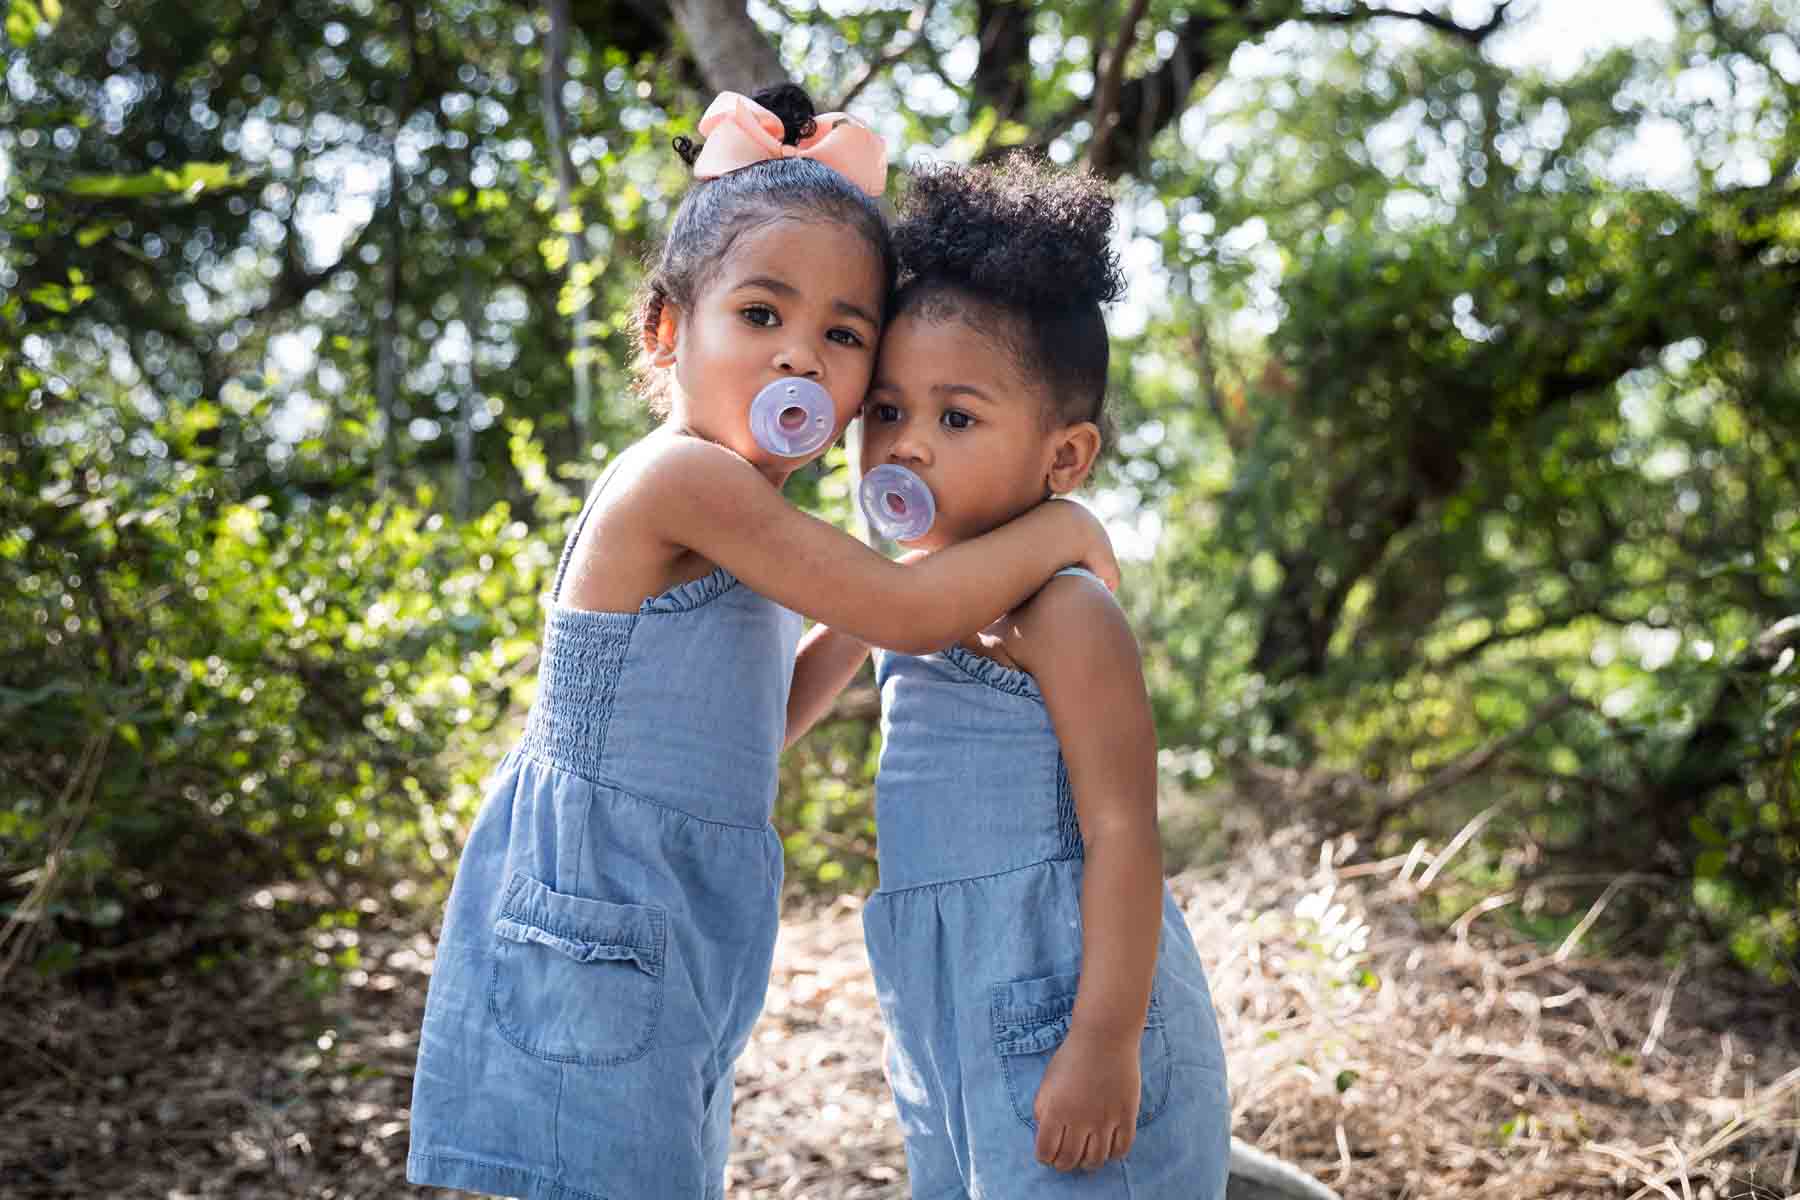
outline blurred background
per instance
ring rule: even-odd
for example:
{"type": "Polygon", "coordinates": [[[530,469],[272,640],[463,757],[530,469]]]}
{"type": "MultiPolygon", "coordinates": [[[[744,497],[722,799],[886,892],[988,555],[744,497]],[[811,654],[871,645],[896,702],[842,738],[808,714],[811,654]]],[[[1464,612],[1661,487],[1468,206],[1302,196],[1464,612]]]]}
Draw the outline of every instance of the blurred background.
{"type": "MultiPolygon", "coordinates": [[[[689,179],[670,147],[716,92],[790,77],[881,131],[898,166],[1030,149],[1115,180],[1131,294],[1110,313],[1122,447],[1089,498],[1114,528],[1160,724],[1170,868],[1230,862],[1238,814],[1309,823],[1349,862],[1383,863],[1456,839],[1417,918],[1440,930],[1492,897],[1492,921],[1546,945],[1707,962],[1791,990],[1800,971],[1800,132],[1800,5],[1793,0],[1227,0],[639,3],[626,0],[0,0],[0,982],[196,977],[230,962],[282,963],[321,995],[366,967],[355,930],[379,919],[430,926],[488,769],[505,750],[532,695],[541,596],[585,487],[648,422],[630,389],[633,289],[689,179]],[[262,914],[282,936],[246,938],[245,914],[262,914]]],[[[778,817],[795,892],[824,897],[873,885],[874,697],[865,683],[787,761],[778,817]]],[[[848,473],[840,453],[791,489],[798,502],[847,522],[848,473]]]]}

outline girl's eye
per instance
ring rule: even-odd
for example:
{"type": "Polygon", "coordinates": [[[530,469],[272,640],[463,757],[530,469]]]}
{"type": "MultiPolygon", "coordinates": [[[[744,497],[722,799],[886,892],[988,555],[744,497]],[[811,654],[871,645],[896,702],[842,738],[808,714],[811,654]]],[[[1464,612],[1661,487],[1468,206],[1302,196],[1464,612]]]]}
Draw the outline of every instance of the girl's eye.
{"type": "Polygon", "coordinates": [[[849,347],[862,347],[865,343],[860,334],[853,330],[842,328],[830,330],[827,336],[830,340],[849,347]]]}
{"type": "Polygon", "coordinates": [[[766,306],[760,305],[751,305],[744,309],[743,314],[746,320],[751,324],[762,327],[772,327],[778,324],[778,317],[774,310],[766,306]]]}
{"type": "Polygon", "coordinates": [[[971,427],[974,421],[971,415],[960,410],[951,409],[944,412],[942,419],[943,423],[952,430],[965,430],[971,427]]]}
{"type": "Polygon", "coordinates": [[[900,414],[896,405],[876,402],[868,406],[868,412],[871,419],[881,423],[891,423],[898,420],[900,414]]]}

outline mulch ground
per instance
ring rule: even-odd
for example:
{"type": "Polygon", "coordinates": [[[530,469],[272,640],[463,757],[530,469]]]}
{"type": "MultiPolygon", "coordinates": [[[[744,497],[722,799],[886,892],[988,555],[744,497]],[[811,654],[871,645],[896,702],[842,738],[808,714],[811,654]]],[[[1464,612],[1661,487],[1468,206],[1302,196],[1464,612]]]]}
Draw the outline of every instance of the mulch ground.
{"type": "MultiPolygon", "coordinates": [[[[1590,958],[1517,940],[1481,905],[1445,933],[1426,933],[1412,915],[1437,876],[1432,848],[1391,862],[1351,862],[1350,846],[1291,830],[1242,840],[1229,865],[1180,874],[1171,881],[1207,962],[1231,1065],[1236,1135],[1299,1165],[1347,1198],[1453,1197],[1788,1198],[1800,1193],[1800,1000],[1708,963],[1590,958]]],[[[323,956],[355,949],[359,965],[325,996],[308,998],[295,968],[277,968],[255,940],[277,934],[268,894],[245,908],[250,952],[198,971],[194,947],[171,935],[182,969],[102,971],[48,982],[16,969],[0,989],[0,1194],[11,1200],[426,1196],[403,1181],[411,1071],[432,946],[430,928],[373,904],[358,928],[310,933],[323,956]]],[[[907,1195],[900,1142],[880,1072],[881,1028],[860,942],[858,901],[789,906],[766,1013],[739,1071],[732,1197],[897,1198],[907,1195]]]]}

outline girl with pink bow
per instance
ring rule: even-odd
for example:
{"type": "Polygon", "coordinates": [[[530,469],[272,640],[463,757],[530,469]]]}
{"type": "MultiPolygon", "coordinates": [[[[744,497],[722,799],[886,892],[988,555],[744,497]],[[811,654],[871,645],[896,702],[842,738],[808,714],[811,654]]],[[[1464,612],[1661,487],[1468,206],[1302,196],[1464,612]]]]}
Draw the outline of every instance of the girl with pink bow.
{"type": "Polygon", "coordinates": [[[885,187],[886,151],[874,133],[843,114],[818,115],[797,87],[718,97],[700,124],[704,145],[676,142],[697,176],[642,291],[640,378],[661,427],[620,454],[592,491],[565,547],[547,613],[537,693],[525,732],[491,778],[449,898],[426,1007],[414,1088],[408,1177],[411,1182],[513,1196],[692,1200],[723,1195],[734,1065],[763,1003],[776,929],[783,849],[770,821],[802,614],[896,652],[929,652],[976,632],[1074,562],[1116,583],[1117,567],[1100,524],[1076,504],[1046,503],[1011,524],[905,568],[788,503],[780,490],[794,471],[822,453],[860,409],[870,379],[895,267],[888,229],[875,199],[885,187]]]}

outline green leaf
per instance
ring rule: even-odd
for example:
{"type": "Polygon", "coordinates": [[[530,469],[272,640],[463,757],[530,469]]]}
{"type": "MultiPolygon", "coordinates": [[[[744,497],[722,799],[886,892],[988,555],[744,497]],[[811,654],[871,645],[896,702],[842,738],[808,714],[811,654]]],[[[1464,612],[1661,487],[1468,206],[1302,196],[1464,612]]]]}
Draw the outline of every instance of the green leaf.
{"type": "Polygon", "coordinates": [[[73,968],[80,956],[83,948],[77,943],[66,940],[57,940],[46,945],[38,955],[34,963],[35,969],[43,975],[55,975],[63,973],[73,968]]]}
{"type": "Polygon", "coordinates": [[[191,436],[199,432],[216,428],[220,425],[221,419],[218,406],[203,402],[190,405],[181,412],[181,424],[183,431],[191,436]]]}
{"type": "Polygon", "coordinates": [[[1700,842],[1710,847],[1722,847],[1728,844],[1726,837],[1704,815],[1696,815],[1689,820],[1689,829],[1700,842]]]}
{"type": "Polygon", "coordinates": [[[67,289],[60,285],[46,283],[34,288],[29,294],[30,299],[41,306],[55,312],[65,314],[71,310],[71,305],[67,289]]]}
{"type": "Polygon", "coordinates": [[[25,0],[14,0],[14,5],[6,20],[6,31],[9,38],[16,47],[23,49],[30,45],[35,35],[35,22],[26,16],[22,8],[25,4],[25,0]]]}
{"type": "Polygon", "coordinates": [[[66,188],[70,194],[85,196],[125,198],[177,195],[190,199],[204,191],[240,187],[250,181],[250,175],[232,175],[229,163],[191,162],[176,170],[158,168],[136,175],[86,175],[73,177],[66,188]]]}

